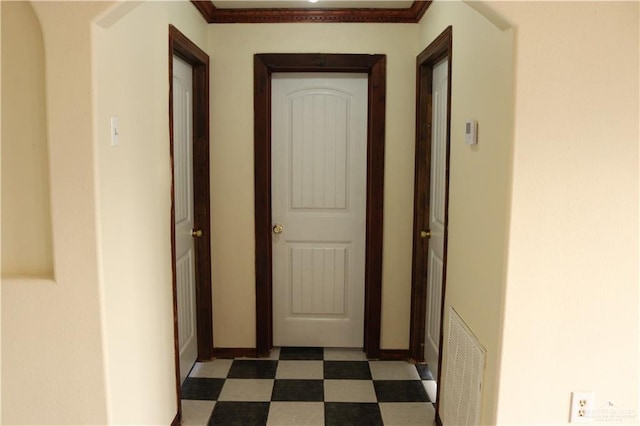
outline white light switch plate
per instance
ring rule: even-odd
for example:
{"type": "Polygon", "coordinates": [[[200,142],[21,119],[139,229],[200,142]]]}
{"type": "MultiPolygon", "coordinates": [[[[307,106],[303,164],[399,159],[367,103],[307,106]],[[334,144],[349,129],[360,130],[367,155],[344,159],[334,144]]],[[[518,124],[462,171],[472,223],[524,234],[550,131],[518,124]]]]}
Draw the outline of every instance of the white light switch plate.
{"type": "Polygon", "coordinates": [[[477,134],[477,130],[478,124],[476,120],[470,120],[465,123],[465,140],[466,144],[471,145],[475,145],[478,143],[477,134]]]}
{"type": "Polygon", "coordinates": [[[119,124],[119,120],[117,116],[111,116],[110,119],[110,131],[111,145],[116,148],[119,144],[119,131],[120,133],[119,124]]]}

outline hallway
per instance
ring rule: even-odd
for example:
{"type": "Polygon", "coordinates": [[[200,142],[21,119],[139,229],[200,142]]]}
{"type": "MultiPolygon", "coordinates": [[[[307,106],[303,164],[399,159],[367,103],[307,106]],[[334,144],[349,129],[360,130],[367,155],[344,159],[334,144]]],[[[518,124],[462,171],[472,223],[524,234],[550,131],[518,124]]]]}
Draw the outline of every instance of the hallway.
{"type": "Polygon", "coordinates": [[[427,365],[415,365],[402,361],[367,361],[362,351],[353,349],[301,348],[273,348],[270,358],[254,359],[247,358],[219,359],[204,363],[196,363],[182,387],[182,425],[428,425],[433,423],[435,395],[429,395],[435,384],[427,365]]]}

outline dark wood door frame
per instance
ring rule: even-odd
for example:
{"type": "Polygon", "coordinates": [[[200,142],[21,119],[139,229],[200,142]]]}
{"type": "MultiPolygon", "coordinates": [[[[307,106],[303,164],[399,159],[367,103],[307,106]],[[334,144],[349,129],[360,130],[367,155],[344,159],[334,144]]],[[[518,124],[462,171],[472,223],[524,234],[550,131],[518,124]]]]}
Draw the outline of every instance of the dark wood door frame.
{"type": "Polygon", "coordinates": [[[180,366],[179,359],[176,272],[175,243],[175,201],[173,173],[173,55],[177,56],[191,65],[193,70],[193,181],[194,207],[194,227],[202,231],[202,236],[194,240],[195,254],[197,329],[198,361],[210,360],[213,354],[211,271],[210,214],[209,132],[209,56],[171,24],[169,31],[169,120],[171,167],[171,222],[172,276],[174,330],[174,343],[178,408],[177,420],[181,417],[180,402],[180,366]]]}
{"type": "Polygon", "coordinates": [[[366,231],[364,349],[368,358],[380,358],[380,350],[383,207],[385,117],[386,77],[386,55],[348,54],[256,54],[254,58],[254,136],[256,265],[256,349],[258,356],[267,356],[272,346],[272,240],[271,199],[271,74],[275,72],[335,72],[368,73],[367,170],[366,231]]]}
{"type": "MultiPolygon", "coordinates": [[[[450,141],[452,67],[452,27],[448,26],[417,58],[416,128],[414,207],[414,225],[411,303],[410,356],[417,361],[424,361],[424,346],[426,307],[426,287],[424,278],[427,273],[427,265],[425,261],[429,240],[420,237],[420,231],[429,228],[429,215],[432,126],[432,82],[434,66],[444,58],[449,59],[448,76],[448,98],[446,123],[447,133],[446,147],[445,208],[445,223],[442,296],[441,307],[439,348],[442,348],[443,333],[444,302],[446,291],[446,277],[448,229],[450,141]]],[[[438,413],[440,386],[438,386],[438,396],[436,406],[436,414],[438,413]]],[[[439,368],[437,382],[440,383],[442,368],[439,368]]],[[[442,349],[438,355],[440,367],[442,363],[442,349]]]]}

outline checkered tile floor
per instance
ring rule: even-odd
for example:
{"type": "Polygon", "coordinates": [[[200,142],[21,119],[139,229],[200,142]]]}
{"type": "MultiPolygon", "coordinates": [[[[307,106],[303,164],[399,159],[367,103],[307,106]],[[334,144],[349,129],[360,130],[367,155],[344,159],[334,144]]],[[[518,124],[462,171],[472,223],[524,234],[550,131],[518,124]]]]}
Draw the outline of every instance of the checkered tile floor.
{"type": "Polygon", "coordinates": [[[433,396],[429,396],[435,383],[427,367],[400,361],[367,361],[363,352],[356,350],[317,348],[275,348],[270,358],[256,359],[218,359],[205,363],[197,363],[184,383],[182,389],[183,425],[222,425],[226,426],[289,425],[368,425],[432,425],[434,419],[433,396]]]}

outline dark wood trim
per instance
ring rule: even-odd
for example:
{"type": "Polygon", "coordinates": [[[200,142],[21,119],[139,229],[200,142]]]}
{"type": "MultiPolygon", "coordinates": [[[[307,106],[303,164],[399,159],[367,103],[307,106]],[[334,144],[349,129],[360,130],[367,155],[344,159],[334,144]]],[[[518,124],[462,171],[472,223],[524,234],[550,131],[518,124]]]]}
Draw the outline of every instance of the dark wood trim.
{"type": "Polygon", "coordinates": [[[381,306],[384,161],[386,76],[386,55],[348,54],[256,54],[254,58],[254,155],[256,262],[256,348],[258,356],[267,356],[272,346],[272,306],[271,161],[271,72],[351,72],[368,74],[368,95],[369,99],[367,133],[367,189],[365,287],[364,350],[368,358],[376,359],[380,357],[380,328],[381,306]]]}
{"type": "Polygon", "coordinates": [[[198,354],[198,361],[210,360],[213,356],[213,333],[212,310],[211,275],[210,206],[209,133],[209,56],[173,26],[169,24],[169,118],[171,169],[171,235],[172,281],[174,325],[174,342],[178,407],[178,420],[181,416],[180,401],[180,367],[179,360],[175,241],[175,198],[173,180],[173,55],[177,56],[189,63],[193,70],[193,158],[194,228],[202,230],[203,235],[195,240],[196,297],[198,354]]]}
{"type": "MultiPolygon", "coordinates": [[[[414,210],[411,306],[410,343],[409,351],[411,358],[420,361],[424,360],[424,347],[426,304],[426,283],[425,279],[427,272],[426,255],[429,240],[420,237],[420,231],[428,227],[429,216],[431,149],[432,85],[432,71],[436,63],[445,58],[449,58],[448,81],[447,129],[445,179],[445,219],[443,281],[441,308],[439,345],[442,349],[443,333],[444,303],[446,292],[446,274],[448,238],[448,226],[450,141],[452,69],[452,27],[449,26],[424,50],[417,56],[416,87],[416,137],[415,160],[414,210]]],[[[437,377],[437,383],[441,382],[442,368],[442,350],[439,350],[439,367],[437,377]]],[[[438,393],[436,405],[436,414],[438,414],[441,386],[438,386],[438,393]]]]}
{"type": "Polygon", "coordinates": [[[416,130],[414,189],[413,247],[412,268],[412,290],[411,301],[410,346],[409,351],[412,358],[419,362],[424,361],[424,347],[426,304],[426,287],[423,281],[426,275],[426,265],[424,261],[424,240],[418,237],[418,233],[423,228],[426,212],[421,210],[421,206],[428,206],[428,190],[430,186],[430,173],[421,173],[422,160],[425,159],[426,165],[430,164],[431,150],[430,146],[431,136],[431,127],[421,119],[425,117],[430,117],[432,113],[431,106],[431,68],[419,66],[417,71],[416,108],[416,130]]]}
{"type": "Polygon", "coordinates": [[[381,349],[380,352],[380,360],[398,360],[407,361],[409,358],[409,351],[405,349],[381,349]]]}
{"type": "Polygon", "coordinates": [[[249,358],[253,358],[257,357],[257,353],[256,348],[214,348],[214,354],[215,358],[229,359],[245,357],[249,358]]]}
{"type": "Polygon", "coordinates": [[[180,426],[181,424],[181,413],[178,413],[174,418],[171,423],[171,426],[180,426]]]}
{"type": "Polygon", "coordinates": [[[410,9],[415,23],[419,23],[422,18],[431,4],[432,0],[426,1],[414,1],[410,9]]]}
{"type": "Polygon", "coordinates": [[[443,422],[442,421],[439,413],[437,411],[436,414],[435,421],[437,426],[443,426],[443,422]]]}
{"type": "Polygon", "coordinates": [[[191,0],[191,2],[201,14],[207,23],[212,23],[215,18],[217,12],[217,8],[216,8],[211,0],[191,0]]]}
{"type": "Polygon", "coordinates": [[[255,236],[256,300],[256,348],[258,356],[267,356],[272,346],[272,279],[271,192],[271,92],[270,71],[267,65],[256,55],[254,59],[254,142],[255,236]]]}
{"type": "Polygon", "coordinates": [[[336,8],[332,9],[312,8],[288,8],[228,9],[216,8],[211,0],[192,0],[192,2],[208,23],[292,23],[296,22],[317,23],[343,23],[348,22],[355,23],[417,23],[425,13],[432,1],[414,1],[409,8],[336,8]]]}

